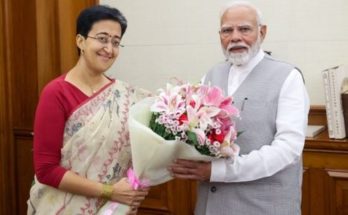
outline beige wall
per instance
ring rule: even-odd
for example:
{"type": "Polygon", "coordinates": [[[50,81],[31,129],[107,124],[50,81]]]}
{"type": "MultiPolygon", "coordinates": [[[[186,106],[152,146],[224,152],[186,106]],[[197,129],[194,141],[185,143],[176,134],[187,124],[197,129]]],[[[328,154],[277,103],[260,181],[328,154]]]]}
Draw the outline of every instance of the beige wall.
{"type": "MultiPolygon", "coordinates": [[[[151,90],[163,87],[170,77],[176,76],[191,82],[197,82],[209,69],[212,65],[224,59],[221,51],[218,34],[219,16],[220,8],[227,0],[109,0],[108,0],[100,0],[100,4],[107,4],[119,8],[125,15],[129,22],[129,28],[122,42],[126,46],[121,51],[118,61],[109,72],[113,76],[151,90]]],[[[305,77],[308,91],[313,105],[323,105],[324,101],[321,72],[325,68],[340,64],[348,64],[348,7],[348,1],[344,0],[266,0],[253,0],[263,13],[265,22],[268,26],[268,33],[263,46],[264,50],[272,51],[273,56],[292,63],[296,65],[302,70],[305,77]]]]}

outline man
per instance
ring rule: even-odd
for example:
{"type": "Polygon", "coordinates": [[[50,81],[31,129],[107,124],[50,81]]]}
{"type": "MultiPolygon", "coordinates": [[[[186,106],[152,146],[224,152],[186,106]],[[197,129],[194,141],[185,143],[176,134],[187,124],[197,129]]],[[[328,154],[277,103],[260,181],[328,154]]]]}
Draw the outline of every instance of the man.
{"type": "Polygon", "coordinates": [[[249,3],[240,1],[231,3],[224,8],[221,14],[220,38],[223,50],[227,60],[215,66],[205,77],[205,82],[221,87],[227,95],[232,95],[236,106],[240,108],[241,118],[237,123],[237,131],[244,131],[236,140],[241,152],[232,159],[220,159],[209,162],[199,162],[184,160],[177,160],[170,168],[175,178],[193,179],[200,180],[197,205],[195,211],[195,215],[292,215],[301,214],[302,152],[303,151],[309,106],[308,96],[303,81],[301,73],[292,65],[273,59],[262,50],[260,46],[265,37],[267,28],[262,22],[259,10],[249,3]]]}

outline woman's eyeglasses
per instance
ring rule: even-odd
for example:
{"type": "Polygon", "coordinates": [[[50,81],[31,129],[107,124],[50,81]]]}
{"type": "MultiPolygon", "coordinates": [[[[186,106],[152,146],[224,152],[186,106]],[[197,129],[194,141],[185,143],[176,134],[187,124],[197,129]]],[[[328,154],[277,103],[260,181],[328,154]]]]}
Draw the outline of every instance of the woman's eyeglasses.
{"type": "Polygon", "coordinates": [[[112,35],[103,34],[99,34],[94,37],[90,36],[87,35],[88,38],[91,38],[96,40],[101,43],[101,44],[106,45],[110,42],[111,42],[113,48],[123,47],[124,46],[120,44],[120,38],[111,36],[112,35]]]}

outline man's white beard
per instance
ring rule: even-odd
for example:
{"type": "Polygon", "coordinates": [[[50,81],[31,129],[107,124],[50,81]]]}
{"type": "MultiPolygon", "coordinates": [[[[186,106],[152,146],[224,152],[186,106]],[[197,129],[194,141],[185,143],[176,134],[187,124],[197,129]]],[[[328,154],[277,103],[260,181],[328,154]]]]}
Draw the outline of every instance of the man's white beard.
{"type": "Polygon", "coordinates": [[[259,36],[257,40],[251,47],[244,43],[230,43],[227,48],[228,49],[223,49],[224,54],[228,62],[232,63],[233,65],[240,66],[246,65],[258,52],[260,48],[261,42],[261,40],[259,36]],[[235,46],[240,46],[247,47],[247,51],[243,51],[242,53],[234,53],[227,51],[230,49],[235,46]]]}

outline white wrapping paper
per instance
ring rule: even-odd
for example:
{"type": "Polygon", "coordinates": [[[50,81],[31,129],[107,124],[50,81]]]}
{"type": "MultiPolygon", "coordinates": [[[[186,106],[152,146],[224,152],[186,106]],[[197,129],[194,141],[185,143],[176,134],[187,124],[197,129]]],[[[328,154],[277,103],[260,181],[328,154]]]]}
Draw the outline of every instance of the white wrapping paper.
{"type": "Polygon", "coordinates": [[[164,139],[155,133],[149,128],[149,123],[152,115],[150,108],[154,101],[155,97],[148,97],[133,105],[130,110],[129,123],[129,127],[131,146],[133,167],[136,174],[139,178],[147,181],[152,186],[167,182],[173,178],[167,169],[169,165],[173,163],[175,159],[179,158],[193,160],[209,161],[215,159],[212,157],[200,154],[194,147],[183,142],[174,140],[170,141],[164,139]]]}

